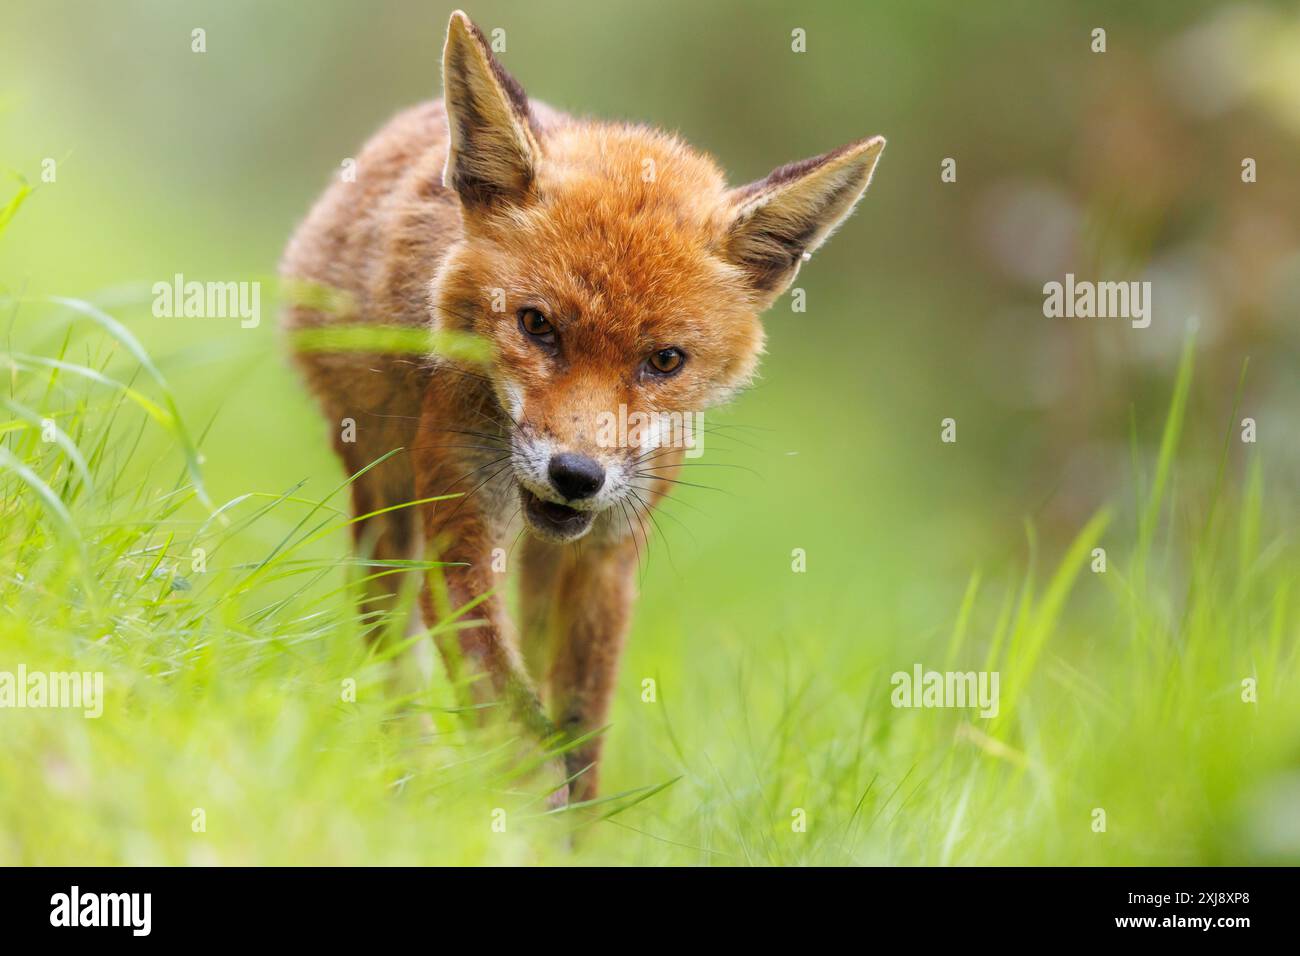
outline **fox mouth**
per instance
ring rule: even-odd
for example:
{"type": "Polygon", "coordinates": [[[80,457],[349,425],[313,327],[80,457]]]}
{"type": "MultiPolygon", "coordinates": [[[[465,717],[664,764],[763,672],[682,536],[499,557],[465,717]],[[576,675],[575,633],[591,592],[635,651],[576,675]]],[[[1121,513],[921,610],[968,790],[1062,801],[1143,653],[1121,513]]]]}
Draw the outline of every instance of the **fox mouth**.
{"type": "Polygon", "coordinates": [[[589,530],[596,512],[578,510],[561,504],[544,500],[521,486],[520,491],[527,523],[536,534],[545,539],[560,542],[575,540],[589,530]]]}

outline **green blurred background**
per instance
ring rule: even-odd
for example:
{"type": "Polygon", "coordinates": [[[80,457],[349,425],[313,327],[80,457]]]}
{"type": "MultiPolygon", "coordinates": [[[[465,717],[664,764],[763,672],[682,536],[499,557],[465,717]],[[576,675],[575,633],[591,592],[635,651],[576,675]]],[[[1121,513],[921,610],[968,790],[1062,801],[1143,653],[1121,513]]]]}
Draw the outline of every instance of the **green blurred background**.
{"type": "MultiPolygon", "coordinates": [[[[1183,341],[1195,324],[1197,361],[1178,480],[1189,516],[1219,461],[1244,360],[1250,360],[1239,412],[1257,419],[1271,530],[1294,528],[1300,442],[1300,14],[1294,4],[967,2],[478,2],[465,7],[483,30],[505,29],[503,62],[533,96],[567,111],[666,126],[717,157],[735,184],[870,133],[890,141],[861,209],[800,274],[808,311],[795,314],[786,296],[766,316],[771,338],[760,385],[714,419],[743,426],[707,447],[714,460],[741,462],[758,473],[716,469],[725,493],[692,492],[649,559],[615,720],[635,709],[641,675],[674,674],[683,695],[701,697],[750,668],[781,670],[757,635],[811,634],[784,649],[850,699],[879,695],[886,674],[949,631],[973,569],[989,580],[1015,580],[1031,560],[1025,527],[1051,556],[1107,501],[1124,529],[1156,450],[1183,341]],[[1069,272],[1083,279],[1152,280],[1155,318],[1147,330],[1116,319],[1045,319],[1041,286],[1069,272]],[[940,420],[957,419],[957,444],[939,442],[940,420]],[[808,573],[791,574],[791,549],[807,550],[808,573]],[[1242,158],[1257,160],[1258,182],[1242,183],[1242,158]],[[1094,27],[1107,29],[1107,52],[1090,51],[1094,27]],[[957,182],[941,182],[941,161],[956,159],[957,182]],[[793,29],[806,30],[807,52],[791,51],[793,29]]],[[[308,493],[323,494],[342,478],[315,411],[284,358],[268,290],[259,329],[240,329],[237,320],[152,318],[147,288],[178,273],[195,280],[269,279],[290,231],[343,161],[398,108],[440,94],[439,54],[451,5],[407,0],[305,3],[18,1],[7,3],[0,33],[0,165],[38,187],[0,240],[0,278],[11,293],[79,295],[107,305],[152,351],[194,429],[213,422],[204,444],[206,482],[215,501],[308,479],[308,493]],[[207,53],[191,53],[192,29],[205,29],[207,53]],[[43,159],[57,160],[57,181],[41,183],[43,159]]],[[[280,538],[292,520],[274,516],[250,529],[249,553],[280,538]]],[[[611,746],[614,781],[635,777],[636,753],[611,746]]],[[[22,316],[9,335],[47,343],[58,336],[22,316]]],[[[1239,483],[1248,446],[1230,442],[1228,481],[1239,483]]]]}

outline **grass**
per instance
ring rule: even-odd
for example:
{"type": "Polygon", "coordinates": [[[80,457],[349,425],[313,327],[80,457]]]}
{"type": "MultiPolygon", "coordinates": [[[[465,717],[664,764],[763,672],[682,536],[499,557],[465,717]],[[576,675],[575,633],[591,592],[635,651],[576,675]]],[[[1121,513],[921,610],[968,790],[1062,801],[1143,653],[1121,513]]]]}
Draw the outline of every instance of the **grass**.
{"type": "MultiPolygon", "coordinates": [[[[407,697],[391,696],[386,662],[364,648],[354,599],[363,570],[347,553],[346,478],[325,486],[249,487],[224,501],[205,491],[204,476],[235,465],[235,449],[205,457],[206,429],[189,430],[172,386],[123,324],[88,301],[7,299],[6,420],[0,427],[0,671],[103,671],[106,702],[99,720],[66,710],[0,710],[0,864],[1178,864],[1300,861],[1293,795],[1300,747],[1300,668],[1295,591],[1300,555],[1269,509],[1262,458],[1251,450],[1238,470],[1233,431],[1209,480],[1180,458],[1194,373],[1191,343],[1183,353],[1150,480],[1130,476],[1133,509],[1112,501],[1062,545],[1040,545],[1031,526],[1019,572],[983,567],[962,581],[921,581],[936,602],[955,592],[945,628],[914,633],[878,609],[860,542],[850,535],[813,555],[809,574],[797,575],[739,538],[742,560],[717,561],[717,528],[700,520],[704,541],[675,537],[672,573],[657,563],[648,577],[615,708],[603,798],[594,805],[546,813],[544,782],[527,773],[528,757],[506,727],[468,728],[438,667],[407,697]],[[989,721],[965,711],[894,709],[889,676],[913,665],[1000,672],[1001,712],[989,721]],[[15,351],[11,328],[39,319],[45,350],[15,351]]],[[[739,440],[717,452],[744,466],[749,443],[739,440]]]]}

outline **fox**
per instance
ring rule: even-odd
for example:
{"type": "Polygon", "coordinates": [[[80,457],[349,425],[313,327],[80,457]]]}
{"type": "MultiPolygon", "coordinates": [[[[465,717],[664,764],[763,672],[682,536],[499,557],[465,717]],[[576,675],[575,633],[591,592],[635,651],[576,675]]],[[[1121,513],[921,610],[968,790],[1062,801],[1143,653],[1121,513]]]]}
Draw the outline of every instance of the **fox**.
{"type": "Polygon", "coordinates": [[[613,442],[600,426],[611,415],[693,414],[725,404],[753,382],[766,337],[760,317],[789,287],[803,264],[853,211],[871,182],[886,140],[875,135],[778,168],[759,181],[731,188],[717,162],[677,136],[648,126],[574,117],[529,97],[496,58],[481,30],[460,10],[451,14],[442,55],[443,97],[399,112],[362,147],[352,176],[335,176],[293,234],[280,262],[282,279],[338,292],[327,305],[310,295],[288,302],[280,321],[291,336],[352,326],[412,329],[436,342],[458,335],[486,346],[474,360],[437,347],[418,354],[373,343],[332,350],[292,346],[293,357],[329,424],[332,444],[349,476],[355,550],[381,572],[368,576],[361,602],[373,627],[366,640],[387,639],[397,609],[414,602],[407,632],[431,631],[448,675],[468,685],[474,709],[500,712],[541,740],[564,741],[555,804],[581,803],[597,798],[606,724],[634,604],[646,520],[680,482],[684,449],[652,427],[613,442]],[[519,622],[512,622],[499,584],[502,554],[512,556],[519,622]],[[439,564],[436,576],[408,569],[422,559],[439,564]]]}

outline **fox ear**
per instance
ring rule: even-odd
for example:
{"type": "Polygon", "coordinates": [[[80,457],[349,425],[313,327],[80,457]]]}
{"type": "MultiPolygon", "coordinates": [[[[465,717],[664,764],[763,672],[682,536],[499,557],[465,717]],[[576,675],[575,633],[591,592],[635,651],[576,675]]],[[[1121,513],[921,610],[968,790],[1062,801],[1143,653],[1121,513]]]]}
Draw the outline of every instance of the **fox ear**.
{"type": "Polygon", "coordinates": [[[456,11],[451,15],[443,57],[443,83],[450,138],[442,185],[455,190],[467,206],[481,206],[498,200],[519,201],[530,191],[540,151],[526,94],[494,57],[483,34],[462,11],[456,11]]]}
{"type": "Polygon", "coordinates": [[[754,289],[771,302],[794,280],[802,261],[825,241],[837,225],[848,216],[868,186],[886,140],[877,136],[850,144],[817,157],[779,167],[764,179],[730,191],[729,197],[733,210],[725,241],[726,257],[747,274],[754,289]]]}

